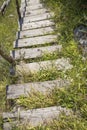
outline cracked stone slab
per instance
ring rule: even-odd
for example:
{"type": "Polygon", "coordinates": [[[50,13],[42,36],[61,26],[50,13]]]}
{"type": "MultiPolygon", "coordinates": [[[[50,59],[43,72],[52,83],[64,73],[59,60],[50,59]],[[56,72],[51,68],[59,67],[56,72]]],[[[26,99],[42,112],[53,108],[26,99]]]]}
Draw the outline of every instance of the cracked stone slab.
{"type": "Polygon", "coordinates": [[[65,86],[70,85],[70,80],[68,79],[59,79],[57,80],[48,81],[40,82],[36,82],[21,84],[17,84],[9,85],[6,93],[7,93],[6,97],[8,98],[6,99],[15,99],[21,97],[19,96],[23,96],[26,97],[30,95],[28,94],[31,94],[33,92],[39,92],[45,95],[47,94],[51,94],[49,93],[53,91],[52,90],[56,88],[60,88],[60,89],[65,86]]]}
{"type": "Polygon", "coordinates": [[[42,20],[44,21],[40,21],[28,23],[23,23],[22,26],[22,30],[33,29],[47,27],[55,25],[54,24],[54,22],[50,20],[42,20]]]}
{"type": "Polygon", "coordinates": [[[62,45],[51,45],[53,46],[49,46],[36,48],[22,49],[11,51],[11,55],[15,60],[26,59],[38,58],[42,57],[46,54],[53,54],[55,52],[60,52],[62,48],[62,45]]]}
{"type": "MultiPolygon", "coordinates": [[[[36,29],[32,30],[20,31],[19,34],[19,38],[24,38],[33,37],[40,36],[48,34],[52,34],[54,31],[54,25],[53,27],[49,27],[36,29]]],[[[18,37],[18,34],[17,35],[18,37]]]]}
{"type": "Polygon", "coordinates": [[[45,14],[40,14],[35,16],[31,16],[30,18],[30,16],[24,17],[23,22],[24,23],[28,23],[37,21],[41,21],[49,19],[50,19],[55,15],[52,13],[43,13],[45,14]]]}
{"type": "Polygon", "coordinates": [[[57,38],[57,36],[55,35],[48,35],[44,36],[41,36],[32,38],[18,39],[17,42],[12,43],[14,44],[14,46],[13,44],[14,48],[19,48],[17,47],[21,48],[24,47],[28,47],[36,45],[42,45],[48,43],[55,43],[57,38]]]}
{"type": "Polygon", "coordinates": [[[67,116],[71,114],[72,113],[71,110],[64,108],[60,106],[56,106],[52,107],[42,108],[29,110],[23,111],[25,110],[20,110],[20,109],[19,107],[17,112],[11,112],[3,113],[3,117],[4,121],[5,122],[3,128],[4,126],[4,130],[11,130],[13,126],[20,126],[20,124],[22,125],[24,124],[29,125],[34,127],[43,124],[41,125],[46,125],[44,124],[50,122],[54,119],[58,119],[60,114],[63,113],[65,113],[67,116]],[[7,122],[4,120],[14,120],[11,122],[7,122]],[[15,120],[16,118],[16,122],[15,120]],[[20,120],[17,120],[18,119],[20,120]]]}
{"type": "Polygon", "coordinates": [[[39,62],[27,63],[27,64],[23,62],[20,63],[20,64],[16,66],[16,71],[17,73],[29,75],[30,74],[34,74],[44,70],[46,71],[47,70],[51,70],[55,68],[57,71],[60,70],[65,71],[71,69],[72,69],[73,66],[69,63],[69,59],[67,58],[68,59],[62,58],[61,59],[53,60],[43,61],[39,62]]]}

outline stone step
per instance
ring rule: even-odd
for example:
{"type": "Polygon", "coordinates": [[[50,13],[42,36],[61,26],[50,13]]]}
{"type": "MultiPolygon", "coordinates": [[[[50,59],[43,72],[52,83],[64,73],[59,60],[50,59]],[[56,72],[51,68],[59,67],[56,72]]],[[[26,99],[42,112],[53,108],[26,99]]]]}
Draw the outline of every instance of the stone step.
{"type": "Polygon", "coordinates": [[[54,28],[54,26],[52,27],[41,28],[32,30],[21,31],[17,33],[17,37],[20,36],[18,37],[23,39],[24,38],[34,37],[41,36],[49,34],[52,34],[54,31],[53,27],[54,28]]]}
{"type": "Polygon", "coordinates": [[[55,35],[48,35],[44,36],[41,36],[32,38],[18,39],[16,43],[15,41],[13,46],[15,47],[13,48],[17,48],[20,47],[18,48],[28,47],[36,45],[42,45],[48,43],[52,43],[56,42],[57,36],[55,35]]]}
{"type": "Polygon", "coordinates": [[[42,61],[40,62],[27,63],[27,64],[23,62],[19,62],[21,63],[18,65],[16,65],[16,72],[22,75],[23,74],[29,75],[30,74],[34,74],[44,70],[46,70],[44,71],[49,70],[56,69],[56,71],[60,70],[65,71],[71,69],[73,66],[69,63],[69,59],[67,58],[68,59],[62,58],[55,60],[42,61]]]}
{"type": "Polygon", "coordinates": [[[62,48],[62,45],[53,45],[55,46],[50,46],[35,48],[23,49],[15,50],[11,51],[11,56],[16,60],[27,59],[38,58],[42,57],[46,54],[53,54],[55,52],[60,52],[62,48]]]}
{"type": "Polygon", "coordinates": [[[54,25],[54,22],[50,20],[42,20],[44,21],[39,21],[28,23],[23,23],[22,26],[22,32],[24,30],[28,30],[33,29],[42,28],[52,26],[54,25]]]}
{"type": "MultiPolygon", "coordinates": [[[[30,11],[34,11],[39,9],[44,9],[42,4],[38,3],[34,5],[31,5],[31,6],[29,4],[27,5],[27,3],[26,2],[23,2],[21,3],[20,9],[23,18],[23,15],[25,11],[25,16],[27,13],[29,13],[29,10],[32,14],[33,12],[30,11]]],[[[30,14],[29,14],[30,17],[30,14]]],[[[35,12],[34,13],[35,13],[35,12]]]]}
{"type": "MultiPolygon", "coordinates": [[[[21,4],[26,2],[25,1],[25,0],[21,0],[21,4]]],[[[26,0],[26,1],[27,1],[28,0],[26,0]]]]}
{"type": "Polygon", "coordinates": [[[29,1],[25,0],[22,0],[21,2],[21,6],[25,5],[26,4],[28,6],[33,6],[41,3],[40,0],[31,0],[33,1],[27,0],[29,1]]]}
{"type": "Polygon", "coordinates": [[[9,99],[15,99],[21,97],[19,96],[23,96],[26,97],[30,95],[28,94],[31,94],[33,92],[39,92],[45,95],[48,94],[50,94],[51,93],[53,89],[58,88],[59,89],[60,87],[60,89],[65,86],[69,86],[70,85],[70,81],[66,79],[62,80],[63,79],[57,79],[59,80],[48,81],[40,82],[36,82],[21,84],[15,84],[7,86],[7,90],[6,95],[7,93],[6,98],[9,99]]]}
{"type": "Polygon", "coordinates": [[[40,1],[31,1],[31,2],[24,0],[26,1],[22,1],[21,4],[21,6],[25,6],[26,4],[26,7],[37,5],[36,6],[39,4],[41,4],[40,1]]]}
{"type": "Polygon", "coordinates": [[[29,125],[33,127],[43,124],[41,125],[44,125],[49,122],[50,122],[55,119],[59,120],[58,119],[58,118],[61,113],[65,113],[67,116],[71,114],[72,113],[69,109],[63,108],[60,106],[56,106],[52,107],[42,108],[37,109],[27,110],[20,110],[20,109],[19,107],[17,112],[11,112],[3,113],[3,118],[4,122],[3,129],[6,130],[12,130],[12,127],[17,126],[18,129],[18,126],[26,124],[28,127],[29,125]],[[10,123],[9,121],[10,119],[10,123]],[[12,120],[14,121],[11,121],[12,120]]]}
{"type": "Polygon", "coordinates": [[[40,2],[40,0],[29,0],[31,1],[27,1],[27,5],[31,5],[29,6],[33,5],[32,6],[36,4],[39,4],[40,2]]]}
{"type": "Polygon", "coordinates": [[[43,8],[44,9],[31,10],[26,10],[25,15],[26,16],[33,16],[42,14],[46,13],[50,13],[49,12],[47,9],[43,8]]]}
{"type": "Polygon", "coordinates": [[[42,9],[43,7],[43,5],[41,4],[36,4],[32,6],[26,6],[26,11],[37,10],[38,9],[42,9]]]}
{"type": "Polygon", "coordinates": [[[41,21],[45,20],[50,19],[52,18],[54,14],[52,13],[43,13],[45,14],[40,14],[35,16],[31,16],[30,18],[30,16],[24,17],[23,22],[24,23],[28,23],[32,22],[41,21]]]}

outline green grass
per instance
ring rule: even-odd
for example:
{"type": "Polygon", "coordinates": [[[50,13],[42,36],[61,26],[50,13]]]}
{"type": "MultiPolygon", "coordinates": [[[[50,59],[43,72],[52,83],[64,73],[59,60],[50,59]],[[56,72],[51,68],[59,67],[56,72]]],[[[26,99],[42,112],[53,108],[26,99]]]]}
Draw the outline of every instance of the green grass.
{"type": "MultiPolygon", "coordinates": [[[[17,16],[16,9],[15,0],[12,0],[10,4],[8,6],[5,12],[4,16],[3,17],[0,13],[0,45],[4,51],[5,53],[9,55],[10,54],[10,50],[11,50],[13,46],[13,42],[16,38],[16,33],[18,25],[17,16]]],[[[11,81],[9,71],[11,65],[6,61],[4,59],[0,59],[0,130],[2,129],[2,120],[1,115],[2,117],[2,112],[5,111],[6,98],[5,97],[6,90],[5,88],[8,83],[9,85],[11,81]]],[[[0,6],[1,6],[4,0],[0,0],[0,6]]]]}
{"type": "Polygon", "coordinates": [[[10,3],[7,8],[4,15],[5,16],[1,16],[0,14],[0,45],[2,45],[2,49],[4,49],[6,53],[9,53],[10,49],[11,50],[13,46],[13,41],[15,40],[16,36],[17,27],[18,23],[17,20],[17,16],[16,9],[15,0],[12,0],[14,1],[10,3]]]}
{"type": "Polygon", "coordinates": [[[22,71],[23,72],[19,71],[18,70],[18,74],[11,78],[14,79],[11,81],[15,83],[19,83],[20,80],[21,82],[20,83],[34,82],[38,81],[36,82],[41,81],[54,80],[60,78],[64,79],[69,77],[67,75],[69,74],[66,74],[70,71],[69,70],[63,71],[61,70],[57,70],[56,67],[54,67],[50,68],[46,69],[48,68],[41,68],[38,72],[34,73],[26,73],[22,71]]]}
{"type": "Polygon", "coordinates": [[[57,88],[53,90],[50,94],[46,95],[40,94],[42,93],[34,92],[30,94],[29,95],[27,98],[23,97],[20,97],[20,98],[16,100],[16,103],[28,109],[36,108],[40,108],[52,106],[57,106],[61,105],[63,107],[69,108],[73,110],[75,114],[76,113],[77,115],[77,111],[80,115],[80,116],[84,118],[85,119],[87,119],[87,103],[86,96],[87,90],[85,85],[84,84],[80,86],[80,84],[76,86],[77,85],[74,85],[72,87],[72,85],[64,87],[65,88],[57,89],[57,88]]]}

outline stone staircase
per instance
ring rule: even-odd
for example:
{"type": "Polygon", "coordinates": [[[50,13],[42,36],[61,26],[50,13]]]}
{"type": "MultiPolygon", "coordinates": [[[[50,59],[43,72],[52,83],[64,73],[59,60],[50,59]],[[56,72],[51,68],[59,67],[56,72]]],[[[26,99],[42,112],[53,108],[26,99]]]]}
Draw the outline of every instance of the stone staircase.
{"type": "MultiPolygon", "coordinates": [[[[39,72],[39,70],[42,74],[44,72],[40,70],[48,70],[55,68],[57,72],[58,71],[62,71],[64,72],[72,68],[73,66],[69,63],[69,59],[64,57],[55,59],[43,60],[36,62],[35,59],[41,59],[45,54],[49,54],[60,53],[62,50],[62,45],[58,45],[57,41],[57,37],[58,37],[55,32],[56,28],[52,18],[53,17],[53,13],[46,9],[42,3],[40,3],[40,0],[21,0],[21,14],[23,18],[23,23],[21,24],[21,28],[19,25],[19,30],[16,35],[17,35],[17,37],[16,41],[14,41],[13,45],[13,49],[10,53],[11,56],[17,61],[16,70],[16,74],[20,76],[21,75],[25,73],[27,75],[26,76],[30,74],[34,75],[34,74],[39,72]],[[31,62],[27,62],[30,61],[31,58],[31,62]]],[[[4,112],[3,114],[3,118],[4,122],[3,127],[4,130],[11,130],[15,125],[19,127],[19,124],[27,124],[33,126],[37,126],[46,122],[48,122],[53,119],[58,117],[61,112],[65,112],[66,114],[70,114],[70,110],[65,109],[67,108],[63,108],[60,106],[53,106],[51,107],[34,109],[30,110],[23,110],[19,107],[14,111],[8,112],[4,112]]],[[[11,100],[17,99],[21,96],[23,96],[27,97],[32,91],[33,90],[37,92],[42,92],[40,93],[47,95],[45,94],[51,93],[52,90],[56,88],[61,88],[65,86],[70,84],[70,81],[67,79],[58,79],[41,82],[31,82],[20,84],[16,84],[8,85],[6,94],[7,102],[11,100]]]]}

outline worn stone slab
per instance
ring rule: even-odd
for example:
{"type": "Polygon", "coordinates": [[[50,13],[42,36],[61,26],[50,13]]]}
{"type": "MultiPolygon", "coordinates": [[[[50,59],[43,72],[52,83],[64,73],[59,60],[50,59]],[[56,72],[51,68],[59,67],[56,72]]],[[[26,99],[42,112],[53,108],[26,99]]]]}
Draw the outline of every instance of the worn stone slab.
{"type": "Polygon", "coordinates": [[[6,93],[7,93],[6,97],[8,98],[6,99],[15,99],[20,97],[21,96],[25,96],[26,97],[30,95],[28,94],[31,94],[33,92],[39,92],[45,95],[47,94],[51,94],[49,93],[53,91],[52,90],[56,88],[60,88],[61,90],[62,87],[70,85],[70,80],[64,79],[65,80],[59,79],[57,80],[49,81],[39,82],[27,83],[23,84],[19,84],[9,85],[6,93]]]}
{"type": "Polygon", "coordinates": [[[40,2],[40,0],[31,0],[33,1],[27,0],[29,1],[25,0],[20,2],[22,3],[20,4],[24,5],[25,3],[30,6],[32,5],[32,6],[36,4],[39,4],[40,2]]]}
{"type": "Polygon", "coordinates": [[[32,11],[40,9],[44,9],[42,4],[38,3],[34,5],[29,6],[31,5],[27,5],[27,1],[26,3],[25,1],[21,3],[20,10],[22,16],[22,18],[25,11],[25,16],[28,12],[29,14],[29,10],[32,14],[31,10],[32,11]]]}
{"type": "Polygon", "coordinates": [[[25,3],[25,0],[21,0],[21,3],[25,3]]]}
{"type": "Polygon", "coordinates": [[[31,1],[27,1],[27,5],[31,5],[29,6],[33,5],[41,3],[40,2],[40,0],[29,0],[31,1]]]}
{"type": "MultiPolygon", "coordinates": [[[[54,28],[54,26],[52,27],[41,28],[32,30],[20,31],[19,34],[19,38],[26,38],[40,36],[50,34],[52,34],[54,31],[53,27],[54,28]]],[[[18,37],[18,32],[17,35],[18,37]]]]}
{"type": "Polygon", "coordinates": [[[23,23],[22,26],[22,30],[28,30],[33,29],[47,27],[55,25],[54,24],[54,22],[50,20],[42,20],[44,21],[39,21],[28,23],[23,23]]]}
{"type": "Polygon", "coordinates": [[[52,13],[43,13],[45,14],[41,14],[34,16],[32,16],[30,17],[31,16],[25,17],[24,16],[23,23],[28,23],[38,21],[42,21],[47,19],[51,19],[52,18],[54,14],[52,13]]]}
{"type": "Polygon", "coordinates": [[[32,3],[38,3],[36,2],[40,3],[40,0],[27,0],[27,2],[32,3]]]}
{"type": "Polygon", "coordinates": [[[32,16],[41,14],[48,13],[50,12],[46,9],[44,7],[43,9],[31,10],[26,10],[25,15],[26,16],[32,16]]]}
{"type": "Polygon", "coordinates": [[[57,51],[58,52],[60,52],[62,48],[62,45],[56,45],[52,46],[48,46],[44,47],[34,48],[24,49],[14,50],[11,52],[11,56],[16,60],[20,59],[19,60],[22,58],[23,59],[27,59],[38,58],[42,57],[46,54],[51,54],[57,51]]]}
{"type": "Polygon", "coordinates": [[[54,119],[58,119],[60,114],[63,113],[65,113],[67,116],[71,114],[71,111],[69,109],[63,108],[60,106],[56,107],[58,106],[53,106],[55,107],[51,107],[36,109],[29,110],[23,111],[22,109],[22,112],[19,108],[17,112],[13,112],[13,113],[11,112],[3,113],[3,119],[6,120],[6,119],[9,120],[13,120],[15,121],[9,122],[5,122],[3,127],[4,129],[5,130],[11,130],[12,128],[12,126],[17,125],[15,126],[25,125],[23,124],[29,125],[34,127],[42,124],[43,125],[44,125],[49,122],[50,122],[54,119]],[[14,120],[16,119],[16,121],[14,120]]]}
{"type": "Polygon", "coordinates": [[[27,63],[27,64],[23,62],[22,62],[18,65],[16,67],[16,72],[20,73],[21,74],[27,74],[25,75],[34,74],[44,70],[46,71],[47,70],[51,70],[55,68],[57,71],[60,70],[65,71],[72,68],[73,66],[69,63],[69,59],[67,58],[68,59],[62,58],[61,59],[53,60],[43,61],[39,62],[27,63]]]}
{"type": "Polygon", "coordinates": [[[21,47],[19,48],[25,47],[29,47],[35,45],[42,45],[48,43],[55,43],[57,38],[57,36],[55,35],[45,35],[47,36],[42,36],[31,38],[20,39],[16,42],[14,42],[14,46],[13,44],[14,48],[16,48],[21,47]]]}
{"type": "Polygon", "coordinates": [[[26,11],[35,10],[43,8],[43,5],[41,4],[37,4],[30,6],[26,6],[26,11]]]}

